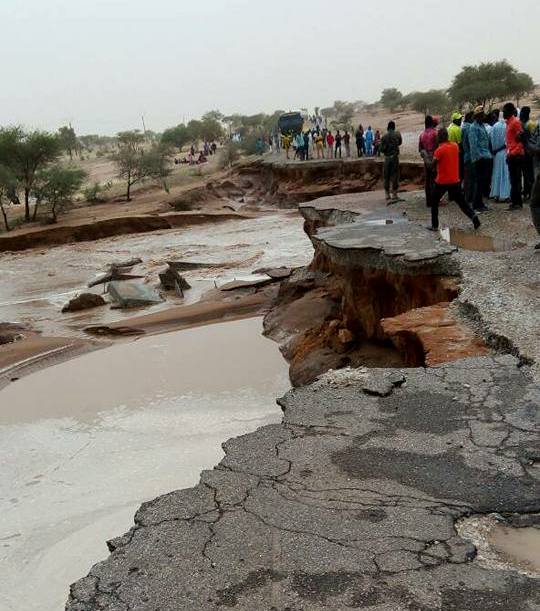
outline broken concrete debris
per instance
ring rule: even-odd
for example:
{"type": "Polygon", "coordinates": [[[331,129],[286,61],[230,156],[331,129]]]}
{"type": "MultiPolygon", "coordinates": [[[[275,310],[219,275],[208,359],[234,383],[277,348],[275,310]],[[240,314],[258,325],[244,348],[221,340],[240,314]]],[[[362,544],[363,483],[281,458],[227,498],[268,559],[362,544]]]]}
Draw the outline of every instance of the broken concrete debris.
{"type": "Polygon", "coordinates": [[[267,277],[269,278],[259,278],[251,280],[234,280],[226,283],[218,287],[222,291],[232,291],[238,289],[256,288],[260,288],[265,286],[273,282],[273,278],[267,277]]]}
{"type": "Polygon", "coordinates": [[[279,280],[287,278],[292,274],[292,268],[281,266],[283,267],[271,268],[266,267],[257,269],[252,272],[256,275],[262,274],[266,274],[271,278],[275,280],[279,280]]]}
{"type": "Polygon", "coordinates": [[[100,284],[106,284],[113,281],[122,281],[138,279],[145,277],[140,275],[135,275],[124,273],[122,273],[118,270],[122,268],[115,268],[115,269],[106,273],[100,275],[93,280],[88,283],[88,288],[91,288],[100,284]]]}
{"type": "Polygon", "coordinates": [[[129,273],[133,267],[143,262],[141,258],[135,258],[130,260],[122,262],[114,262],[109,265],[108,271],[98,276],[93,280],[88,283],[88,288],[91,288],[100,284],[105,284],[114,281],[119,281],[136,279],[145,277],[140,275],[133,275],[129,273]]]}
{"type": "Polygon", "coordinates": [[[114,262],[110,264],[110,269],[120,269],[124,271],[128,268],[130,269],[139,264],[142,263],[142,259],[137,257],[129,260],[125,261],[114,262]]]}
{"type": "Polygon", "coordinates": [[[166,290],[174,290],[179,295],[183,297],[183,292],[191,288],[190,284],[185,279],[179,272],[173,263],[169,263],[167,269],[159,273],[159,276],[162,287],[166,290]]]}
{"type": "Polygon", "coordinates": [[[179,261],[167,261],[167,263],[170,268],[174,268],[177,272],[188,271],[207,268],[218,267],[223,266],[223,264],[209,263],[201,262],[179,261]]]}
{"type": "Polygon", "coordinates": [[[107,291],[117,306],[121,308],[128,308],[152,305],[163,301],[162,297],[150,286],[131,281],[123,282],[114,281],[109,283],[107,291]]]}

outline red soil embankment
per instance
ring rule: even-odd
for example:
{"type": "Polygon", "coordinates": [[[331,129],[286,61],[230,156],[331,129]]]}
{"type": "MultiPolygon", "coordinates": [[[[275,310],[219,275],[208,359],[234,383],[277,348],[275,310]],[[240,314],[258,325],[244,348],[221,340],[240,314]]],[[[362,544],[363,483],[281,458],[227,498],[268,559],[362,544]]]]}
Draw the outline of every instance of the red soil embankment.
{"type": "Polygon", "coordinates": [[[113,236],[136,233],[142,233],[170,229],[175,227],[190,226],[246,218],[241,215],[233,213],[217,214],[193,213],[169,213],[161,215],[152,215],[130,216],[110,218],[74,225],[51,226],[46,228],[30,230],[28,232],[0,237],[0,252],[11,251],[20,251],[32,248],[54,246],[73,242],[92,241],[113,236]]]}

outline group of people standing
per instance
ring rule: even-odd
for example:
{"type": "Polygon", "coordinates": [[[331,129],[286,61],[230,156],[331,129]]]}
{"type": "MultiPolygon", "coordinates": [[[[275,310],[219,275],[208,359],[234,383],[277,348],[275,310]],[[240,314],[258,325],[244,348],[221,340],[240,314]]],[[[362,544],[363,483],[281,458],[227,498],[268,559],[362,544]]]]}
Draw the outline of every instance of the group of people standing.
{"type": "Polygon", "coordinates": [[[487,112],[482,105],[464,115],[454,112],[450,127],[437,129],[437,122],[432,116],[426,116],[425,129],[419,137],[419,151],[424,161],[426,203],[432,210],[432,229],[438,229],[438,207],[442,196],[441,187],[445,186],[450,198],[458,203],[463,212],[479,227],[478,214],[489,211],[486,199],[510,203],[508,210],[520,210],[523,206],[523,201],[531,197],[535,176],[540,170],[540,124],[530,120],[530,107],[524,106],[519,113],[513,103],[509,102],[501,110],[487,112]],[[457,172],[441,173],[441,166],[457,164],[457,172]]]}
{"type": "MultiPolygon", "coordinates": [[[[347,129],[342,132],[338,129],[334,135],[331,130],[318,125],[313,129],[300,132],[294,136],[287,134],[282,135],[281,147],[285,150],[287,159],[290,159],[291,147],[294,151],[294,158],[303,160],[318,159],[351,158],[352,135],[347,129]]],[[[379,129],[374,132],[370,125],[365,132],[361,124],[354,134],[354,140],[356,144],[357,157],[364,157],[381,156],[381,135],[379,129]]]]}

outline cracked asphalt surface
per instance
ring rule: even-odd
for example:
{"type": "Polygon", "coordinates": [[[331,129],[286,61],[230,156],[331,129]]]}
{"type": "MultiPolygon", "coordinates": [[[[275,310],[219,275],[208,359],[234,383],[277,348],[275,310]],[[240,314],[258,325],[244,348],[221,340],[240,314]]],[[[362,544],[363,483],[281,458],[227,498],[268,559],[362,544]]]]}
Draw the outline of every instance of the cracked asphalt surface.
{"type": "Polygon", "coordinates": [[[463,360],[434,369],[378,370],[344,370],[329,373],[310,386],[290,391],[280,402],[285,414],[282,424],[268,426],[224,444],[226,455],[214,470],[203,472],[196,488],[169,493],[143,505],[135,516],[135,526],[125,535],[109,542],[111,557],[93,567],[89,575],[72,586],[67,611],[163,611],[233,609],[245,611],[311,611],[367,608],[377,611],[532,611],[540,609],[540,581],[513,570],[496,570],[475,561],[475,547],[456,533],[456,520],[469,515],[496,512],[502,516],[540,513],[540,447],[537,430],[540,389],[514,357],[505,356],[463,360]]]}

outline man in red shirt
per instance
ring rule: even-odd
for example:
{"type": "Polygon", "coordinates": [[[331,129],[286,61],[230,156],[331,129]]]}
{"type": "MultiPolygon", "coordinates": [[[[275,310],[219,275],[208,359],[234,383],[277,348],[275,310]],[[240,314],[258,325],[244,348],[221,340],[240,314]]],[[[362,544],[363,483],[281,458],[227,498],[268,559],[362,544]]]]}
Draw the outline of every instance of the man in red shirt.
{"type": "Polygon", "coordinates": [[[437,173],[432,197],[431,214],[432,223],[430,229],[437,231],[439,227],[438,213],[440,200],[445,193],[448,193],[449,199],[456,202],[464,214],[472,220],[475,229],[480,228],[480,220],[474,211],[465,200],[463,192],[461,188],[459,168],[459,147],[457,143],[448,141],[448,133],[447,129],[443,127],[438,130],[438,141],[439,145],[434,154],[434,162],[437,173]]]}
{"type": "Polygon", "coordinates": [[[333,152],[334,143],[335,139],[331,131],[328,131],[326,138],[327,142],[328,154],[328,158],[330,159],[334,157],[334,150],[333,152]]]}
{"type": "Polygon", "coordinates": [[[525,151],[523,140],[523,128],[521,123],[517,116],[517,111],[513,103],[509,102],[504,105],[503,110],[503,116],[507,124],[506,136],[507,146],[507,162],[509,171],[511,187],[511,204],[508,209],[511,210],[517,210],[522,209],[523,205],[522,198],[522,184],[521,179],[524,165],[525,151]]]}

